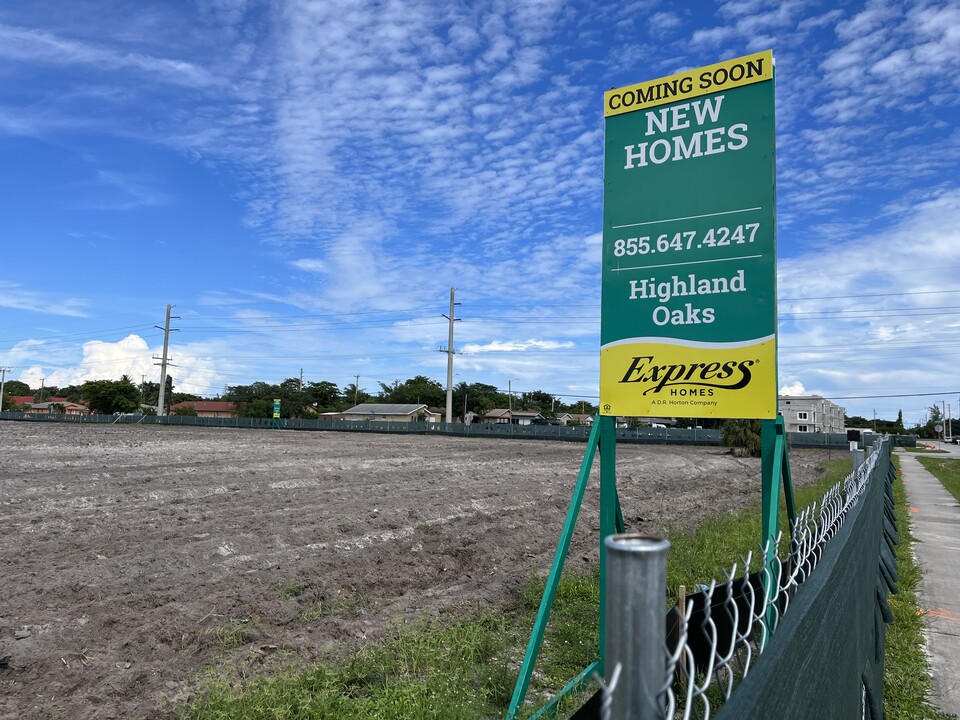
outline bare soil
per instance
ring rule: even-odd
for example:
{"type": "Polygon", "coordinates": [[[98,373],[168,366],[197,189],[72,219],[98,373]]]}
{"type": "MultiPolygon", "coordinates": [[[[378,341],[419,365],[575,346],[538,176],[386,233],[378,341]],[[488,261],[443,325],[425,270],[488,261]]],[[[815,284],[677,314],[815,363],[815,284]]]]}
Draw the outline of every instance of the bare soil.
{"type": "MultiPolygon", "coordinates": [[[[399,619],[424,617],[458,607],[507,607],[531,574],[548,571],[585,447],[578,443],[342,433],[0,422],[0,718],[118,719],[176,717],[175,704],[193,697],[203,669],[249,664],[266,669],[291,659],[301,662],[347,653],[377,639],[399,619]]],[[[720,448],[618,445],[618,484],[629,529],[653,533],[749,505],[759,497],[759,460],[734,458],[720,448]]],[[[595,469],[568,563],[581,569],[596,563],[599,525],[595,469]]],[[[822,475],[822,451],[793,451],[790,458],[794,481],[800,487],[822,475]]]]}

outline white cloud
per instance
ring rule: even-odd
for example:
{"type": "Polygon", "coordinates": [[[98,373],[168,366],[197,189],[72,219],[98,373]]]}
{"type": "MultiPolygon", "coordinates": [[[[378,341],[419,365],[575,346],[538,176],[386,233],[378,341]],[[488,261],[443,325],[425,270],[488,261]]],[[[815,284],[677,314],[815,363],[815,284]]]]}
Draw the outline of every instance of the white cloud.
{"type": "MultiPolygon", "coordinates": [[[[143,377],[152,382],[159,382],[160,369],[154,357],[161,355],[162,347],[150,348],[143,338],[134,333],[116,342],[92,341],[83,343],[79,358],[74,362],[64,359],[64,352],[55,345],[48,347],[48,343],[37,341],[22,344],[15,349],[19,364],[25,366],[18,378],[35,388],[39,388],[42,382],[47,386],[79,385],[90,380],[117,379],[126,374],[138,385],[143,377]]],[[[190,350],[188,345],[175,348],[169,355],[172,362],[167,372],[174,377],[175,391],[209,395],[222,385],[221,369],[225,364],[190,350]]]]}
{"type": "Polygon", "coordinates": [[[474,354],[492,352],[522,352],[530,350],[551,350],[574,347],[574,343],[569,341],[563,342],[532,339],[523,341],[495,341],[481,345],[470,343],[463,346],[462,351],[466,354],[474,354]]]}
{"type": "Polygon", "coordinates": [[[652,14],[648,19],[647,23],[649,30],[652,35],[656,35],[668,33],[679,28],[682,24],[682,20],[676,13],[664,11],[660,11],[652,14]]]}
{"type": "Polygon", "coordinates": [[[125,53],[74,40],[59,37],[51,33],[0,24],[0,58],[50,65],[87,65],[105,71],[131,70],[148,75],[157,80],[187,86],[206,86],[218,84],[219,80],[200,67],[185,61],[153,57],[133,52],[125,53]]]}
{"type": "Polygon", "coordinates": [[[66,297],[56,298],[50,293],[26,289],[19,283],[0,280],[0,307],[33,312],[72,317],[86,317],[88,303],[86,299],[66,297]]]}
{"type": "Polygon", "coordinates": [[[49,386],[63,386],[81,384],[87,380],[100,379],[116,379],[125,374],[139,382],[141,373],[151,377],[156,373],[150,351],[144,339],[136,335],[131,335],[115,343],[92,341],[82,344],[82,358],[73,366],[54,367],[56,352],[55,347],[48,350],[45,343],[39,343],[31,348],[31,355],[49,358],[43,365],[33,365],[22,372],[20,379],[34,387],[39,387],[41,378],[45,378],[45,384],[49,386]]]}
{"type": "Polygon", "coordinates": [[[802,396],[805,392],[805,388],[802,382],[796,382],[789,385],[783,385],[779,390],[779,395],[802,396]]]}
{"type": "Polygon", "coordinates": [[[314,273],[325,273],[326,265],[324,261],[316,258],[301,258],[291,262],[291,265],[301,270],[314,273]]]}
{"type": "Polygon", "coordinates": [[[79,197],[73,204],[77,207],[88,210],[103,210],[124,211],[166,204],[170,201],[168,196],[154,187],[148,180],[123,173],[113,171],[99,170],[95,173],[95,180],[77,189],[79,197]]]}

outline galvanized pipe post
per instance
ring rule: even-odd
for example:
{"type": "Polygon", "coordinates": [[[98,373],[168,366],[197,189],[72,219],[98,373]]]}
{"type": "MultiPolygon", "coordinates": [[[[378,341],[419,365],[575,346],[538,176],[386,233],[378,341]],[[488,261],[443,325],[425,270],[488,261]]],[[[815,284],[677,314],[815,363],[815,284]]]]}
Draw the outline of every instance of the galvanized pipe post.
{"type": "Polygon", "coordinates": [[[658,697],[665,679],[666,667],[665,636],[666,570],[669,541],[632,534],[609,535],[604,542],[607,561],[605,591],[606,618],[605,639],[605,673],[608,684],[616,668],[620,667],[619,679],[613,692],[611,720],[663,720],[663,709],[658,697]]]}
{"type": "Polygon", "coordinates": [[[854,449],[852,452],[852,460],[853,472],[856,473],[865,461],[866,451],[858,449],[854,449]]]}

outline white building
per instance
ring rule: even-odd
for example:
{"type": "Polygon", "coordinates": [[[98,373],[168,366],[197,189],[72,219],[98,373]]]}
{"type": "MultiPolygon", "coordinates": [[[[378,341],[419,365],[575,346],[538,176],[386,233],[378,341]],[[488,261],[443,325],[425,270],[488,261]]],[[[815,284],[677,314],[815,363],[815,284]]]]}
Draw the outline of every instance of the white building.
{"type": "Polygon", "coordinates": [[[786,432],[833,433],[844,433],[844,426],[845,408],[817,395],[810,396],[779,396],[778,401],[779,410],[784,419],[785,428],[786,432]]]}
{"type": "Polygon", "coordinates": [[[345,419],[353,421],[375,421],[406,422],[425,421],[429,423],[436,423],[441,421],[441,414],[431,410],[424,404],[363,403],[344,411],[342,415],[345,419]]]}

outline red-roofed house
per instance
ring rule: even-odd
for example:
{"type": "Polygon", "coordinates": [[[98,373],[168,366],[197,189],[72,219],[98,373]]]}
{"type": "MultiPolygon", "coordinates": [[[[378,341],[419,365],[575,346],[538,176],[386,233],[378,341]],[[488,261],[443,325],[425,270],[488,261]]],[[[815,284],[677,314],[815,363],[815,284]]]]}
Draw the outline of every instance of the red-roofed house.
{"type": "Polygon", "coordinates": [[[33,414],[45,414],[50,413],[55,414],[80,415],[85,415],[90,414],[89,408],[82,404],[70,402],[64,398],[57,398],[41,403],[31,403],[27,412],[33,414]]]}
{"type": "Polygon", "coordinates": [[[237,404],[229,401],[184,401],[170,406],[170,410],[169,414],[173,415],[178,408],[193,407],[196,411],[198,417],[222,418],[232,418],[236,416],[237,404]]]}

